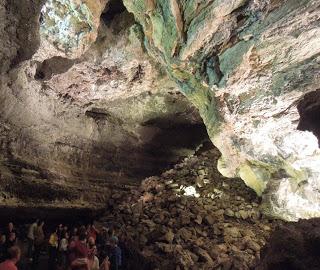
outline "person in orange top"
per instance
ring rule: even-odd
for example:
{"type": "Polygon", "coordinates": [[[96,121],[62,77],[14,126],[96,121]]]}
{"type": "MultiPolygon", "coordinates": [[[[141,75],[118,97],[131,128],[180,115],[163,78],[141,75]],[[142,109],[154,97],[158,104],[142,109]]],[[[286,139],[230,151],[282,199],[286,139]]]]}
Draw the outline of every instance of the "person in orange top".
{"type": "Polygon", "coordinates": [[[0,264],[0,270],[18,270],[17,266],[16,265],[17,263],[20,259],[21,255],[21,251],[19,247],[15,246],[14,246],[10,248],[9,249],[8,251],[9,259],[0,264]]]}
{"type": "Polygon", "coordinates": [[[57,234],[58,230],[56,227],[55,231],[52,232],[49,239],[49,245],[48,254],[49,252],[48,269],[51,270],[55,270],[56,268],[57,259],[58,249],[58,232],[57,234]]]}

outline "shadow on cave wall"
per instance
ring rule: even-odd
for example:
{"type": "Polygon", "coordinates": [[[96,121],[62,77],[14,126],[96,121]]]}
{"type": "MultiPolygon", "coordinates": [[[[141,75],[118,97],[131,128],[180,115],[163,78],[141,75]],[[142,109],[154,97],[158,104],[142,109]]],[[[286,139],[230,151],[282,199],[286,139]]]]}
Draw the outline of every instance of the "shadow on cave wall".
{"type": "Polygon", "coordinates": [[[36,72],[34,78],[36,80],[42,81],[43,80],[49,80],[51,79],[53,75],[67,72],[77,61],[72,59],[68,59],[63,57],[57,56],[56,56],[49,59],[47,59],[42,62],[37,63],[37,67],[36,72]]]}
{"type": "Polygon", "coordinates": [[[199,145],[210,140],[208,136],[206,128],[204,124],[178,123],[174,124],[172,120],[162,119],[154,119],[143,124],[158,130],[157,134],[148,142],[143,147],[144,155],[153,162],[143,174],[141,174],[139,167],[144,167],[145,160],[142,158],[139,162],[140,166],[131,172],[132,175],[140,175],[142,177],[146,177],[159,174],[171,167],[189,154],[194,153],[199,145]]]}
{"type": "MultiPolygon", "coordinates": [[[[202,123],[193,123],[186,121],[177,123],[173,116],[173,119],[162,118],[158,118],[150,120],[142,124],[141,128],[140,137],[141,142],[139,144],[134,137],[130,138],[120,145],[116,146],[110,143],[97,142],[96,144],[92,145],[86,154],[90,164],[96,169],[101,171],[119,173],[114,177],[107,177],[105,181],[117,181],[121,182],[123,177],[125,182],[133,182],[137,183],[147,177],[160,174],[187,156],[194,153],[199,146],[204,142],[208,142],[212,145],[207,133],[206,126],[202,123]]],[[[124,124],[115,122],[120,119],[115,119],[110,115],[104,112],[92,111],[86,113],[87,116],[95,119],[99,125],[105,125],[112,121],[117,125],[124,124]]]]}
{"type": "MultiPolygon", "coordinates": [[[[144,178],[162,173],[188,155],[193,154],[202,142],[210,142],[205,125],[201,123],[194,123],[186,121],[176,123],[174,117],[170,119],[153,119],[144,123],[142,127],[146,129],[146,135],[143,130],[141,136],[142,144],[138,143],[134,137],[129,138],[120,145],[115,145],[110,142],[93,140],[89,141],[78,138],[61,138],[64,140],[52,142],[47,146],[25,134],[21,134],[15,139],[8,133],[5,138],[12,138],[11,142],[3,143],[2,152],[6,160],[4,164],[10,169],[11,173],[19,179],[26,179],[22,184],[30,185],[32,181],[27,179],[41,179],[50,180],[64,179],[70,181],[88,181],[96,183],[109,182],[137,183],[144,178]],[[148,134],[151,130],[152,135],[148,134]]],[[[47,192],[46,198],[51,198],[50,192],[55,189],[54,197],[66,198],[67,193],[59,189],[59,185],[52,184],[44,188],[41,196],[47,192]]],[[[104,124],[108,124],[111,116],[91,111],[85,114],[89,117],[93,117],[104,124]]],[[[18,193],[19,197],[27,197],[31,194],[19,189],[18,191],[8,190],[12,193],[18,193]]],[[[113,123],[118,126],[122,123],[113,123]]]]}
{"type": "Polygon", "coordinates": [[[104,11],[101,16],[101,18],[107,26],[110,22],[111,22],[116,15],[126,11],[126,7],[124,5],[122,0],[110,0],[107,4],[104,11]]]}
{"type": "Polygon", "coordinates": [[[316,219],[303,220],[282,225],[275,230],[267,244],[261,251],[261,263],[255,270],[320,270],[320,218],[314,218],[316,219]]]}
{"type": "Polygon", "coordinates": [[[54,224],[61,222],[65,224],[72,224],[76,225],[80,223],[85,224],[97,219],[103,212],[103,210],[95,210],[87,208],[78,209],[74,208],[55,208],[51,207],[19,206],[1,206],[0,211],[0,228],[5,226],[10,220],[16,224],[25,224],[33,222],[35,218],[44,219],[47,223],[54,222],[54,224]]]}
{"type": "Polygon", "coordinates": [[[312,132],[317,138],[320,147],[320,89],[318,89],[318,90],[307,93],[300,101],[297,107],[298,111],[300,115],[300,120],[297,129],[303,131],[308,131],[312,132]]]}
{"type": "Polygon", "coordinates": [[[27,60],[31,58],[38,48],[40,44],[40,38],[39,29],[40,25],[39,21],[41,8],[46,0],[37,0],[33,1],[25,0],[10,0],[8,5],[6,5],[7,10],[7,14],[12,14],[11,16],[17,18],[18,25],[15,33],[16,35],[12,37],[12,41],[18,44],[18,48],[17,53],[15,57],[11,63],[11,69],[17,65],[23,61],[27,60]]]}

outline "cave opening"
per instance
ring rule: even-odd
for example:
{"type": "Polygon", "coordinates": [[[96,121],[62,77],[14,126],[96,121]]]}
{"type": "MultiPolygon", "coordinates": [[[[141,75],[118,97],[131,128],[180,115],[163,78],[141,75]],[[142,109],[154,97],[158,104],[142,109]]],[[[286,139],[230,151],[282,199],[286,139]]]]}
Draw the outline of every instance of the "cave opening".
{"type": "Polygon", "coordinates": [[[318,141],[319,147],[320,145],[320,89],[318,89],[318,90],[310,92],[304,95],[304,97],[300,100],[298,105],[297,107],[300,117],[299,123],[297,127],[298,130],[305,131],[309,131],[313,133],[316,137],[318,141]]]}
{"type": "Polygon", "coordinates": [[[107,26],[110,23],[116,15],[126,11],[126,7],[124,6],[123,1],[116,0],[112,0],[107,3],[107,4],[104,12],[102,13],[101,18],[107,26]]]}

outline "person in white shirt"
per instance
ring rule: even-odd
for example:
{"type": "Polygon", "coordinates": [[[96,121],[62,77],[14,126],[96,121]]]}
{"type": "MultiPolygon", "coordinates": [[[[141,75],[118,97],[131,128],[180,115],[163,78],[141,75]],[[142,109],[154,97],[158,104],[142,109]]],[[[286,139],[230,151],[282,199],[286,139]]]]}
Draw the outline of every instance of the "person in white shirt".
{"type": "Polygon", "coordinates": [[[34,243],[35,238],[34,233],[37,227],[37,222],[39,221],[38,219],[32,223],[29,228],[27,236],[28,242],[28,246],[27,255],[30,260],[32,260],[33,255],[34,243]]]}
{"type": "Polygon", "coordinates": [[[60,241],[59,247],[60,263],[62,267],[66,267],[67,265],[67,254],[69,242],[69,236],[68,232],[65,232],[60,241]]]}

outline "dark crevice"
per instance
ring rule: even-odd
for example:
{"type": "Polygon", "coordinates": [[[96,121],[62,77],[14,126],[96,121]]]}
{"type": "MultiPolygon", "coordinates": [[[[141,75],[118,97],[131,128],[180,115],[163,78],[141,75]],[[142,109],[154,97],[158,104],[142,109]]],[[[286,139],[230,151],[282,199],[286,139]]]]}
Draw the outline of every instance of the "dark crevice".
{"type": "Polygon", "coordinates": [[[135,71],[135,72],[131,80],[131,82],[140,81],[141,81],[141,80],[144,76],[145,74],[143,66],[139,64],[135,71]]]}
{"type": "Polygon", "coordinates": [[[17,23],[15,32],[16,35],[9,38],[18,45],[16,55],[11,62],[11,68],[15,68],[19,64],[24,61],[30,59],[37,50],[40,44],[39,23],[40,10],[45,0],[32,1],[10,0],[12,1],[7,1],[8,5],[6,5],[6,12],[10,17],[14,18],[17,23]]]}
{"type": "Polygon", "coordinates": [[[256,270],[318,270],[320,263],[319,251],[320,249],[320,229],[319,231],[320,221],[319,217],[314,219],[304,220],[302,219],[297,222],[293,222],[285,224],[276,228],[268,241],[260,253],[261,261],[256,270]]]}
{"type": "Polygon", "coordinates": [[[110,114],[104,110],[99,108],[91,108],[91,109],[86,111],[85,114],[88,117],[95,119],[95,120],[106,119],[110,117],[110,114]]]}
{"type": "Polygon", "coordinates": [[[123,121],[121,119],[114,116],[109,112],[106,110],[102,108],[90,108],[92,109],[88,109],[85,113],[86,116],[91,118],[95,120],[97,122],[102,122],[100,123],[107,122],[117,125],[122,125],[123,123],[123,121]]]}
{"type": "Polygon", "coordinates": [[[317,90],[309,93],[308,93],[301,99],[297,107],[298,111],[300,115],[300,120],[297,129],[303,131],[308,131],[312,132],[317,138],[320,147],[320,89],[317,90]]]}
{"type": "Polygon", "coordinates": [[[75,64],[75,60],[72,60],[57,56],[46,60],[41,63],[38,63],[36,72],[34,78],[41,81],[44,80],[50,80],[54,74],[61,74],[67,71],[75,64]]]}
{"type": "Polygon", "coordinates": [[[101,16],[101,18],[107,26],[110,22],[111,22],[116,15],[126,11],[126,9],[122,1],[116,0],[111,0],[107,5],[105,9],[105,11],[101,16]]]}
{"type": "Polygon", "coordinates": [[[220,63],[219,56],[216,55],[212,55],[203,62],[203,65],[201,69],[201,72],[204,76],[206,81],[210,86],[213,85],[218,85],[222,78],[223,78],[223,74],[220,68],[220,63]]]}

